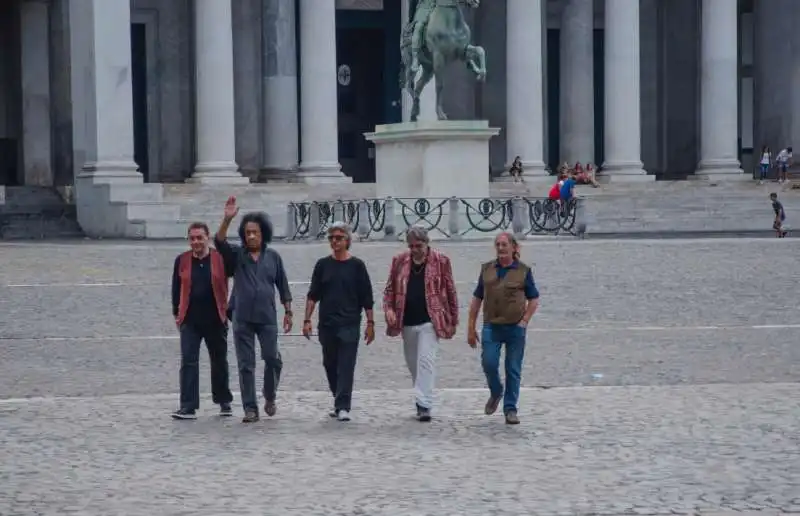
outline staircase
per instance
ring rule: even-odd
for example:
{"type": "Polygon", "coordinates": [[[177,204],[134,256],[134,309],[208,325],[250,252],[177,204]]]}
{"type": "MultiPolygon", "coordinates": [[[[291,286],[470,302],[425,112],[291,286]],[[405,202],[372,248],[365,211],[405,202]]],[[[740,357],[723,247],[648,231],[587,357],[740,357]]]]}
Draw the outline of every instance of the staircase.
{"type": "Polygon", "coordinates": [[[54,188],[29,186],[10,187],[0,186],[0,240],[34,240],[83,237],[83,233],[77,222],[76,209],[73,204],[68,204],[54,188]]]}
{"type": "MultiPolygon", "coordinates": [[[[205,222],[215,232],[221,219],[224,204],[229,196],[235,196],[243,214],[249,211],[264,211],[271,217],[277,238],[287,234],[287,205],[292,202],[370,199],[375,197],[375,184],[336,184],[310,185],[299,183],[271,183],[240,186],[218,186],[194,184],[94,184],[83,198],[91,201],[85,207],[80,219],[84,232],[91,237],[170,239],[185,239],[188,223],[205,222]],[[93,220],[103,222],[95,228],[93,220]]],[[[775,183],[760,185],[753,181],[721,182],[691,180],[605,185],[600,188],[578,187],[578,195],[585,197],[588,234],[655,236],[661,234],[769,233],[773,216],[768,196],[770,192],[777,191],[790,219],[800,211],[800,191],[775,183]]],[[[521,197],[545,198],[554,177],[530,178],[523,184],[501,182],[491,183],[490,191],[493,198],[521,197]]],[[[237,237],[238,223],[228,231],[230,237],[237,237]]],[[[50,231],[27,229],[30,234],[44,234],[50,231]]]]}

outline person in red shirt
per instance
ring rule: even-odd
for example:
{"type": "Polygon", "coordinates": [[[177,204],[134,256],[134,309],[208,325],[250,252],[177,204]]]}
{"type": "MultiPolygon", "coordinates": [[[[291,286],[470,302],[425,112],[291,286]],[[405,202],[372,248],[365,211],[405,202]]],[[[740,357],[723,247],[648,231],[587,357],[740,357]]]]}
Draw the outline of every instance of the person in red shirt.
{"type": "Polygon", "coordinates": [[[551,188],[548,194],[548,199],[554,201],[558,201],[560,198],[560,185],[561,181],[557,181],[551,188]]]}

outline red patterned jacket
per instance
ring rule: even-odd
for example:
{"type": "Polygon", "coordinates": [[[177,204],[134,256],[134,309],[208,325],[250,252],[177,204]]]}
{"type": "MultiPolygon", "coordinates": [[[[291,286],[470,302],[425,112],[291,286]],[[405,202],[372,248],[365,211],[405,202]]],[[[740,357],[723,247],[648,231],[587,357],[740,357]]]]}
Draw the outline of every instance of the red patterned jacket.
{"type": "MultiPolygon", "coordinates": [[[[425,294],[428,311],[437,336],[441,339],[449,339],[454,336],[459,320],[459,309],[455,284],[453,277],[451,263],[448,257],[430,248],[425,271],[425,294]]],[[[410,252],[406,251],[393,258],[387,282],[384,290],[383,307],[384,312],[391,310],[396,314],[396,326],[387,326],[387,336],[397,336],[401,334],[403,317],[406,302],[407,286],[410,274],[411,261],[410,252]]]]}

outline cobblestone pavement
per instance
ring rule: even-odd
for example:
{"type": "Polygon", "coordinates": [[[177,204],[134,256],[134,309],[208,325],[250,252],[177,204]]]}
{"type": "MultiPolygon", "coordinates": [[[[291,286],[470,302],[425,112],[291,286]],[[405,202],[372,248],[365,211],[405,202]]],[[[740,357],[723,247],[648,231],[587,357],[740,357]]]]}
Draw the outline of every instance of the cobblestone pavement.
{"type": "MultiPolygon", "coordinates": [[[[478,354],[465,346],[463,326],[455,340],[442,344],[438,384],[440,388],[434,423],[422,426],[410,417],[413,406],[399,341],[382,337],[360,354],[353,423],[340,425],[324,416],[329,403],[318,345],[293,334],[281,339],[286,366],[278,417],[250,426],[216,418],[208,398],[199,421],[175,423],[166,416],[176,403],[178,344],[169,313],[168,280],[178,245],[166,244],[0,245],[0,516],[36,514],[140,515],[306,514],[469,515],[508,514],[727,514],[731,512],[800,513],[800,322],[796,240],[745,240],[528,242],[522,258],[534,263],[543,305],[529,331],[520,427],[506,427],[500,418],[480,415],[485,396],[478,354]]],[[[441,245],[453,260],[464,315],[480,262],[490,256],[491,245],[476,244],[441,245]]],[[[326,250],[320,245],[279,245],[290,274],[298,319],[311,266],[326,250]]],[[[390,258],[400,245],[356,245],[355,252],[367,261],[379,296],[390,258]]],[[[208,391],[208,372],[203,358],[202,389],[208,391]]],[[[232,385],[237,386],[232,349],[232,385]]]]}

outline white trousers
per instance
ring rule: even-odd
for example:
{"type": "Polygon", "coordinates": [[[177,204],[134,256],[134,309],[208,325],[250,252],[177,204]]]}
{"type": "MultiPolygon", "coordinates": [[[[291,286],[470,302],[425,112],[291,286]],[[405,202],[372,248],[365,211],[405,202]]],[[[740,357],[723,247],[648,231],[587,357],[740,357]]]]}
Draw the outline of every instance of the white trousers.
{"type": "Polygon", "coordinates": [[[432,408],[433,400],[433,391],[435,383],[436,359],[438,348],[438,340],[432,322],[416,326],[407,326],[403,328],[402,334],[405,360],[412,377],[416,404],[427,409],[432,408]]]}

